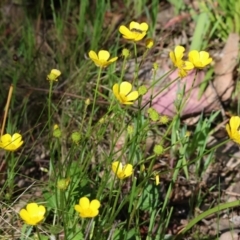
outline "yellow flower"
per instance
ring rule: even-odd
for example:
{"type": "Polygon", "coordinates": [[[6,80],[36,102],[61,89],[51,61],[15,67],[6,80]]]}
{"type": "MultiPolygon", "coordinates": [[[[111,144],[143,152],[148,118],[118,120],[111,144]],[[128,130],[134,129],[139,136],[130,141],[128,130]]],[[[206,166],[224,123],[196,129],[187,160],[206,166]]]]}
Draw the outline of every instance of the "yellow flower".
{"type": "Polygon", "coordinates": [[[75,210],[79,213],[80,217],[85,218],[92,218],[98,215],[99,213],[100,202],[99,201],[95,199],[90,202],[88,198],[86,197],[82,197],[81,199],[80,197],[79,204],[77,205],[75,205],[75,210]]]}
{"type": "Polygon", "coordinates": [[[239,144],[240,144],[240,117],[238,116],[232,116],[230,119],[229,124],[226,125],[226,130],[230,138],[231,139],[235,142],[239,144]]]}
{"type": "Polygon", "coordinates": [[[132,21],[129,26],[129,28],[128,28],[125,26],[121,25],[119,29],[120,33],[124,36],[122,37],[129,40],[138,41],[142,40],[145,36],[148,29],[148,24],[144,22],[140,24],[136,22],[132,21]]]}
{"type": "Polygon", "coordinates": [[[185,48],[181,46],[176,46],[174,50],[175,51],[170,51],[169,55],[175,67],[179,68],[182,67],[183,59],[182,61],[184,50],[185,52],[185,48]]]}
{"type": "Polygon", "coordinates": [[[146,48],[148,48],[149,49],[153,47],[154,43],[153,39],[149,38],[147,39],[146,40],[145,44],[146,48]]]}
{"type": "Polygon", "coordinates": [[[100,50],[97,56],[96,52],[95,52],[91,50],[89,53],[89,58],[94,62],[96,66],[103,68],[106,67],[117,60],[119,58],[117,57],[111,58],[109,61],[110,55],[110,53],[108,51],[104,50],[100,50]]]}
{"type": "Polygon", "coordinates": [[[192,63],[188,61],[184,61],[183,58],[182,60],[185,49],[185,48],[181,46],[176,46],[174,50],[169,53],[169,56],[173,63],[175,67],[177,67],[179,71],[178,72],[180,77],[182,78],[186,76],[187,76],[188,71],[192,70],[194,67],[193,63],[192,63]]]}
{"type": "Polygon", "coordinates": [[[47,80],[52,81],[58,81],[58,79],[57,79],[61,74],[61,72],[60,71],[56,69],[52,69],[49,75],[47,75],[47,80]]]}
{"type": "Polygon", "coordinates": [[[53,131],[53,136],[57,138],[60,138],[62,136],[62,132],[58,125],[56,124],[54,124],[53,131]]]}
{"type": "Polygon", "coordinates": [[[6,134],[0,137],[0,148],[2,148],[9,151],[14,151],[18,149],[18,148],[22,146],[23,142],[22,140],[22,136],[20,134],[16,133],[11,136],[10,134],[6,134]]]}
{"type": "Polygon", "coordinates": [[[120,84],[114,84],[113,88],[113,92],[115,96],[120,102],[120,103],[124,104],[129,105],[133,104],[133,101],[137,99],[139,95],[138,91],[132,91],[131,93],[132,88],[132,84],[128,82],[125,81],[120,84]]]}
{"type": "Polygon", "coordinates": [[[197,50],[193,50],[189,52],[188,56],[189,60],[194,66],[196,68],[202,69],[203,68],[212,62],[212,58],[209,57],[209,53],[204,51],[202,51],[198,52],[197,50]]]}
{"type": "Polygon", "coordinates": [[[133,171],[133,166],[130,164],[128,164],[123,167],[121,162],[117,161],[116,161],[112,163],[112,170],[119,179],[123,179],[128,177],[132,175],[133,171]]]}
{"type": "Polygon", "coordinates": [[[20,213],[19,213],[21,218],[25,221],[26,224],[33,225],[33,226],[36,225],[44,219],[44,215],[46,211],[45,207],[43,205],[39,205],[36,203],[29,203],[28,205],[27,203],[26,209],[21,209],[20,213]]]}

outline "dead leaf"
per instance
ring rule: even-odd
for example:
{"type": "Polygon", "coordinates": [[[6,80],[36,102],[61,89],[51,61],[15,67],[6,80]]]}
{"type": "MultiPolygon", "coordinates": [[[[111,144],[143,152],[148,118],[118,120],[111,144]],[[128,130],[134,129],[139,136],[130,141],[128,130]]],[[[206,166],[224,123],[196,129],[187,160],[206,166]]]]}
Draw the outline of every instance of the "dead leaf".
{"type": "Polygon", "coordinates": [[[236,66],[238,61],[237,60],[239,52],[239,35],[235,33],[231,33],[228,38],[225,46],[222,52],[222,56],[220,61],[216,62],[214,69],[216,76],[214,80],[214,86],[216,90],[218,95],[222,101],[224,101],[228,100],[231,96],[234,87],[233,72],[233,71],[236,66]]]}
{"type": "Polygon", "coordinates": [[[183,109],[181,109],[181,116],[191,115],[205,111],[209,111],[216,110],[220,108],[220,104],[216,100],[217,95],[213,88],[208,87],[199,100],[199,89],[200,85],[203,81],[205,74],[203,71],[198,71],[197,74],[195,70],[188,74],[188,76],[173,83],[169,86],[167,86],[169,83],[178,77],[177,71],[174,71],[169,77],[169,81],[164,81],[164,85],[159,86],[154,88],[151,94],[151,90],[143,97],[143,104],[145,104],[151,99],[151,95],[153,93],[153,96],[157,94],[157,92],[164,88],[152,101],[152,106],[155,110],[161,114],[173,117],[177,112],[176,104],[182,100],[183,105],[183,109]],[[185,88],[185,92],[181,95],[180,93],[182,88],[185,88]]]}

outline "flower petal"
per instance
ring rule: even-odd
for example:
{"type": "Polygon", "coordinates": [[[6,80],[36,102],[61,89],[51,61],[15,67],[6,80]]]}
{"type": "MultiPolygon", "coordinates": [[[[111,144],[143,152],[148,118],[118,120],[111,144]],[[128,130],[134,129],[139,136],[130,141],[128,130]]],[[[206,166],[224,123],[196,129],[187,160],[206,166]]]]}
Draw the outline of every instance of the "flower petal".
{"type": "Polygon", "coordinates": [[[119,57],[116,57],[112,58],[108,61],[110,63],[108,64],[115,62],[118,58],[119,57]]]}
{"type": "Polygon", "coordinates": [[[128,176],[132,175],[133,171],[133,166],[130,164],[126,164],[128,165],[125,165],[123,169],[124,175],[124,177],[130,177],[128,176]]]}
{"type": "Polygon", "coordinates": [[[127,95],[127,101],[133,101],[137,99],[139,95],[138,91],[134,91],[130,93],[127,95]]]}
{"type": "Polygon", "coordinates": [[[199,52],[197,50],[193,50],[189,52],[188,57],[190,62],[192,62],[195,66],[195,62],[199,61],[199,52]]]}
{"type": "Polygon", "coordinates": [[[240,117],[236,116],[232,116],[230,119],[229,123],[230,125],[231,131],[238,131],[238,130],[240,126],[240,117]]]}
{"type": "Polygon", "coordinates": [[[183,54],[185,50],[186,49],[182,46],[178,46],[180,45],[176,46],[174,51],[175,55],[176,61],[181,60],[183,58],[183,54]]]}
{"type": "Polygon", "coordinates": [[[40,205],[38,207],[38,214],[43,216],[46,212],[46,208],[44,206],[40,205]]]}
{"type": "Polygon", "coordinates": [[[120,26],[119,31],[119,32],[125,36],[132,36],[132,32],[125,26],[124,25],[120,26]]]}
{"type": "Polygon", "coordinates": [[[36,212],[38,212],[38,205],[35,203],[29,203],[26,207],[26,209],[31,217],[31,215],[36,215],[36,212]]]}
{"type": "Polygon", "coordinates": [[[11,142],[12,138],[10,134],[3,134],[5,135],[1,136],[1,142],[4,142],[2,143],[7,142],[11,142]]]}
{"type": "Polygon", "coordinates": [[[129,24],[129,28],[130,30],[134,29],[141,30],[140,24],[137,22],[133,21],[129,24]]]}
{"type": "Polygon", "coordinates": [[[122,172],[122,163],[118,161],[116,161],[112,163],[112,170],[116,175],[118,172],[122,172]]]}
{"type": "Polygon", "coordinates": [[[193,63],[188,61],[184,61],[183,64],[184,64],[183,69],[186,70],[192,70],[194,67],[193,63]]]}
{"type": "Polygon", "coordinates": [[[100,50],[98,54],[98,56],[99,60],[103,60],[107,61],[109,59],[110,55],[110,53],[108,51],[104,50],[100,50]]]}
{"type": "Polygon", "coordinates": [[[89,208],[90,202],[88,198],[86,197],[82,197],[81,199],[80,197],[79,204],[83,209],[85,209],[89,208]]]}
{"type": "Polygon", "coordinates": [[[20,147],[19,145],[22,145],[23,144],[22,137],[19,133],[14,133],[16,134],[13,134],[12,138],[12,142],[16,145],[18,145],[20,147]]]}
{"type": "Polygon", "coordinates": [[[91,201],[90,206],[91,209],[96,210],[100,207],[100,202],[97,200],[95,199],[91,201]]]}
{"type": "Polygon", "coordinates": [[[20,217],[25,221],[29,221],[29,215],[26,209],[21,209],[19,213],[20,217]]]}
{"type": "Polygon", "coordinates": [[[126,81],[122,82],[120,85],[120,89],[119,94],[121,95],[125,95],[125,96],[129,94],[132,89],[132,84],[126,81]]]}
{"type": "Polygon", "coordinates": [[[144,33],[135,33],[134,41],[140,41],[141,40],[145,37],[146,33],[147,32],[142,32],[144,33]]]}
{"type": "Polygon", "coordinates": [[[89,55],[89,58],[93,60],[98,60],[98,56],[97,56],[96,52],[95,52],[91,50],[88,55],[89,55]]]}
{"type": "Polygon", "coordinates": [[[140,24],[140,28],[141,30],[146,32],[148,29],[148,24],[144,22],[140,24]]]}

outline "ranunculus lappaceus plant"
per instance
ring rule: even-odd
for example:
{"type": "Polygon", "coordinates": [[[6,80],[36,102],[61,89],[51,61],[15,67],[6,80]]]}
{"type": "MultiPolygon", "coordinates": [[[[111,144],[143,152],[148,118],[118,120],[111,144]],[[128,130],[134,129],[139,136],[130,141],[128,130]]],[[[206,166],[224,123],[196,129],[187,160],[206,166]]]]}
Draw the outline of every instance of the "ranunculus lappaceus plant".
{"type": "MultiPolygon", "coordinates": [[[[191,221],[200,221],[201,212],[210,210],[211,214],[220,213],[213,208],[225,200],[217,193],[219,179],[209,182],[206,175],[215,162],[216,145],[209,145],[209,136],[222,118],[214,108],[209,115],[205,115],[205,111],[209,106],[207,91],[200,92],[200,87],[208,85],[204,82],[213,70],[213,58],[202,46],[175,37],[176,32],[185,24],[181,24],[169,34],[168,29],[169,21],[162,29],[163,36],[159,40],[154,30],[159,25],[155,22],[154,9],[149,11],[147,3],[145,9],[154,20],[148,22],[142,13],[138,20],[127,20],[113,11],[116,4],[107,5],[103,8],[108,1],[81,1],[80,8],[72,1],[60,1],[61,9],[51,2],[50,16],[44,13],[45,3],[37,14],[36,31],[29,31],[30,25],[19,28],[22,35],[19,41],[12,41],[11,36],[8,40],[12,46],[0,44],[9,53],[16,51],[24,54],[24,58],[15,64],[13,68],[25,68],[24,72],[8,73],[6,78],[13,81],[15,95],[9,106],[10,111],[6,118],[6,126],[2,127],[0,139],[0,184],[2,212],[1,220],[13,214],[11,221],[6,221],[14,230],[10,231],[0,230],[9,234],[2,239],[87,239],[91,240],[120,239],[184,239],[181,234],[189,230],[189,238],[210,239],[198,233],[198,224],[191,221]],[[184,119],[195,114],[195,110],[203,115],[190,127],[184,119]],[[28,59],[22,48],[33,46],[35,55],[28,59]],[[51,58],[51,64],[43,60],[32,62],[39,55],[51,58]],[[170,42],[164,42],[165,36],[174,36],[170,42]],[[23,101],[18,95],[20,90],[24,90],[23,101]],[[197,235],[190,236],[193,225],[197,235]],[[23,80],[24,84],[17,83],[16,76],[23,80]],[[94,5],[94,11],[89,11],[90,5],[94,5]],[[214,200],[210,205],[207,199],[212,199],[214,195],[214,200]],[[21,108],[15,104],[21,100],[21,108]],[[48,24],[52,31],[46,31],[48,24]],[[104,25],[99,24],[104,18],[104,25]],[[26,70],[26,62],[30,68],[26,70]],[[11,211],[6,211],[7,205],[11,211]],[[195,209],[200,209],[197,215],[195,209]],[[113,18],[110,23],[109,16],[113,18]]],[[[240,118],[237,114],[224,122],[225,130],[225,142],[219,141],[219,147],[228,141],[232,144],[240,144],[240,118]]],[[[134,9],[138,4],[131,2],[120,5],[129,7],[129,16],[134,15],[134,9]]],[[[226,116],[230,116],[232,111],[227,111],[226,116]]]]}

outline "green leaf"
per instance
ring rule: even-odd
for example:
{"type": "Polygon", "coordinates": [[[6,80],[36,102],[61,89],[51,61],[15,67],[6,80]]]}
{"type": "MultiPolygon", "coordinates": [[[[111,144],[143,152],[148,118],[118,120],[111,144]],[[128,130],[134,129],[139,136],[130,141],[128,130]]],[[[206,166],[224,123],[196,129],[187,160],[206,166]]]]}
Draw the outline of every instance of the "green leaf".
{"type": "Polygon", "coordinates": [[[139,199],[139,208],[144,211],[148,210],[152,210],[152,209],[156,208],[159,202],[159,191],[158,187],[154,184],[150,183],[150,184],[148,183],[143,190],[141,195],[139,199]]]}

